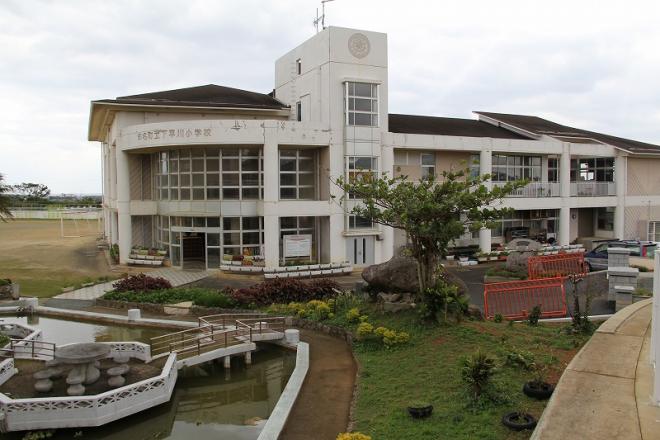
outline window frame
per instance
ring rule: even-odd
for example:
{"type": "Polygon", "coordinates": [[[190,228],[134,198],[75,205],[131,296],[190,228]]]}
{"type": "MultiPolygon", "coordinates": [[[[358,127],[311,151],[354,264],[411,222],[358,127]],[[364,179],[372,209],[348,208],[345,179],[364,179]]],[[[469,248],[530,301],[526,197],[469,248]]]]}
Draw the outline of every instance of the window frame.
{"type": "Polygon", "coordinates": [[[345,121],[346,126],[365,127],[379,127],[379,84],[367,82],[349,81],[344,81],[344,99],[345,121]],[[367,85],[371,88],[369,96],[357,94],[358,85],[362,86],[367,85]],[[369,115],[369,124],[356,123],[357,119],[357,115],[369,115]],[[358,110],[356,105],[358,101],[363,102],[368,101],[370,110],[358,110]],[[353,107],[351,110],[351,103],[353,107]]]}

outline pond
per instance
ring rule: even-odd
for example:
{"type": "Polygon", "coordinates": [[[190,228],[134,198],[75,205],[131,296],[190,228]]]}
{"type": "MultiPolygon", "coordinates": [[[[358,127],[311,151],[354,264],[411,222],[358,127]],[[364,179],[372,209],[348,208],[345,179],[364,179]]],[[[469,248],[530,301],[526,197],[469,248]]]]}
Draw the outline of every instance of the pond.
{"type": "MultiPolygon", "coordinates": [[[[171,401],[167,403],[98,428],[85,428],[66,430],[58,430],[52,438],[57,439],[72,438],[76,436],[86,439],[123,439],[140,440],[167,439],[204,440],[208,439],[253,440],[258,437],[264,422],[270,415],[295,366],[295,352],[264,343],[252,356],[252,365],[246,366],[242,358],[232,358],[231,369],[227,370],[218,362],[210,362],[181,370],[171,401]]],[[[5,322],[28,324],[43,330],[44,340],[62,344],[74,342],[113,341],[135,341],[148,342],[150,338],[170,331],[123,326],[104,325],[40,317],[0,317],[5,322]]],[[[21,439],[25,433],[0,434],[1,439],[21,439]]]]}

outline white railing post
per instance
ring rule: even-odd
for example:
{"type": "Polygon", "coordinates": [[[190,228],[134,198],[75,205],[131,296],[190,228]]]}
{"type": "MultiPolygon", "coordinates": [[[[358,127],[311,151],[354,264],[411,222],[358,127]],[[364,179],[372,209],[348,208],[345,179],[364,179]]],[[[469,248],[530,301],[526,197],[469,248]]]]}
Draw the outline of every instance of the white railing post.
{"type": "Polygon", "coordinates": [[[656,405],[660,405],[660,322],[657,321],[660,319],[660,250],[655,250],[654,267],[653,299],[652,318],[652,328],[650,356],[654,373],[653,400],[656,405]]]}

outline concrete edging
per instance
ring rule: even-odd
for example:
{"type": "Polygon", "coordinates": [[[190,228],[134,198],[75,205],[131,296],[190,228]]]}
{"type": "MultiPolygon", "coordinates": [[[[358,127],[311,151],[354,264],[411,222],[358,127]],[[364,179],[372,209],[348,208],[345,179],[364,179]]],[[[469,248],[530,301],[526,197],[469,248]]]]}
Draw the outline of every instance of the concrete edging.
{"type": "Polygon", "coordinates": [[[288,381],[286,386],[279,398],[276,405],[259,435],[258,440],[277,440],[286,423],[295,402],[301,389],[309,368],[309,344],[300,341],[297,347],[296,366],[288,381]]]}

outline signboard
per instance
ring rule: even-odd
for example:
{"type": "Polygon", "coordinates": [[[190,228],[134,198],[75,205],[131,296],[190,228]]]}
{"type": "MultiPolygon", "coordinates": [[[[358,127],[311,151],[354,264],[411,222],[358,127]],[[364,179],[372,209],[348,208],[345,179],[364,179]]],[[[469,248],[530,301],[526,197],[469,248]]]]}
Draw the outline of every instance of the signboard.
{"type": "Polygon", "coordinates": [[[312,234],[303,234],[301,235],[285,235],[283,238],[283,247],[284,257],[311,257],[312,239],[312,234]]]}

